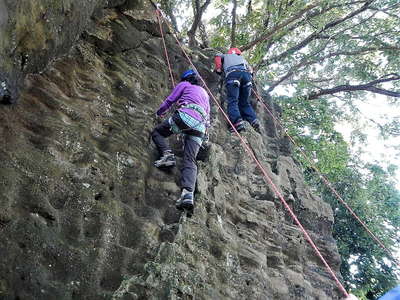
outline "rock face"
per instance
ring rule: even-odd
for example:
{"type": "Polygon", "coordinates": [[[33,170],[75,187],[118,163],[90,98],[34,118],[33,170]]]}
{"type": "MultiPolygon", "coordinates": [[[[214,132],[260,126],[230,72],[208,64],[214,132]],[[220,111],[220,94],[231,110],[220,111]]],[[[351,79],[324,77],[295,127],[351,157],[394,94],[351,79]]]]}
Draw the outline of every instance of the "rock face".
{"type": "Polygon", "coordinates": [[[42,71],[50,60],[66,53],[79,37],[83,30],[94,25],[91,17],[98,12],[100,8],[120,7],[125,8],[133,5],[135,1],[119,0],[108,1],[104,0],[29,0],[25,1],[5,0],[0,0],[0,83],[5,82],[12,95],[13,102],[17,100],[25,75],[29,73],[42,71]]]}
{"type": "MultiPolygon", "coordinates": [[[[27,75],[18,106],[0,106],[0,254],[0,299],[289,299],[340,299],[340,294],[330,276],[305,240],[236,138],[227,133],[225,122],[213,103],[213,112],[210,155],[205,162],[199,162],[195,215],[189,219],[175,210],[174,203],[179,194],[179,171],[163,172],[151,166],[157,154],[148,136],[156,123],[154,112],[171,88],[159,31],[151,5],[147,2],[114,1],[112,5],[98,1],[58,1],[24,1],[24,11],[12,1],[0,0],[0,11],[1,55],[13,48],[9,22],[30,10],[37,17],[25,16],[30,33],[18,51],[28,49],[29,57],[22,69],[14,71],[16,57],[2,63],[1,77],[13,78],[48,67],[40,74],[27,75]],[[43,14],[51,21],[29,24],[43,14]],[[52,35],[51,28],[64,27],[62,35],[52,35]],[[74,42],[81,31],[81,38],[74,42]]],[[[308,189],[298,168],[291,157],[288,145],[269,117],[260,109],[258,113],[263,122],[263,138],[249,128],[244,135],[254,152],[292,207],[334,270],[338,272],[340,260],[331,232],[333,217],[330,208],[308,189]]],[[[217,76],[211,72],[211,51],[193,51],[187,50],[214,93],[218,94],[217,76]]],[[[171,35],[165,34],[175,78],[189,66],[171,35]]],[[[181,147],[179,140],[172,137],[174,149],[179,158],[181,147]]]]}

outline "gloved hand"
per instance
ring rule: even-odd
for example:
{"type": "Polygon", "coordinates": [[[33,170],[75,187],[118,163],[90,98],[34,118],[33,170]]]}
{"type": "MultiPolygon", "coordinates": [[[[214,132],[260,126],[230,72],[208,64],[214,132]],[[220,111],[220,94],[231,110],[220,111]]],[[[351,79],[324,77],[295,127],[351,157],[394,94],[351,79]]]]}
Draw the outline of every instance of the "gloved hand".
{"type": "Polygon", "coordinates": [[[156,112],[156,116],[161,118],[165,117],[166,113],[166,111],[162,112],[161,108],[159,108],[156,112]]]}
{"type": "Polygon", "coordinates": [[[161,123],[165,117],[166,115],[166,113],[162,114],[158,114],[158,111],[157,113],[156,111],[155,116],[156,123],[161,123]]]}

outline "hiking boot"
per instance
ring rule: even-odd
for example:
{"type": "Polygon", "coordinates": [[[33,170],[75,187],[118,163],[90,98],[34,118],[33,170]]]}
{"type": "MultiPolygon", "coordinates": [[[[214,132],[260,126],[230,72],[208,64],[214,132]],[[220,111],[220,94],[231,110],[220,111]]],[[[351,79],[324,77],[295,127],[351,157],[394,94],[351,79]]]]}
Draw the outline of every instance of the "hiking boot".
{"type": "Polygon", "coordinates": [[[163,154],[163,155],[160,159],[155,161],[154,164],[157,168],[164,167],[170,167],[175,166],[176,162],[175,157],[171,150],[166,150],[163,154]]]}
{"type": "Polygon", "coordinates": [[[176,208],[179,210],[185,210],[192,211],[194,207],[194,205],[193,192],[191,192],[185,189],[183,189],[181,196],[176,202],[176,208]]]}
{"type": "Polygon", "coordinates": [[[255,119],[251,124],[251,125],[256,132],[260,134],[261,134],[261,128],[260,123],[258,119],[255,119]]]}
{"type": "MultiPolygon", "coordinates": [[[[241,120],[239,121],[234,124],[233,124],[235,128],[239,133],[243,131],[245,131],[245,129],[244,122],[241,120]]],[[[232,133],[234,133],[234,131],[232,127],[230,125],[229,131],[232,133]]]]}
{"type": "Polygon", "coordinates": [[[11,94],[5,82],[1,82],[0,85],[0,103],[3,104],[13,104],[13,100],[11,96],[11,94]]]}

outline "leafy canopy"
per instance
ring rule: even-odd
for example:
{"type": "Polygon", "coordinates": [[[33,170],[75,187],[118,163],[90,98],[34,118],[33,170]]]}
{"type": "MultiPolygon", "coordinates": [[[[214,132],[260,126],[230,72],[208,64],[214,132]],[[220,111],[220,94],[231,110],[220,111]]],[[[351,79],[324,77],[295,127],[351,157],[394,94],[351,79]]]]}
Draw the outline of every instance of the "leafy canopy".
{"type": "MultiPolygon", "coordinates": [[[[355,128],[352,138],[356,145],[362,145],[367,137],[360,123],[362,118],[357,104],[373,94],[389,96],[395,109],[398,105],[397,100],[400,96],[400,2],[396,0],[277,0],[213,0],[213,17],[205,27],[211,47],[227,49],[233,42],[229,39],[235,38],[235,45],[243,50],[244,54],[255,69],[257,81],[264,91],[273,96],[283,109],[283,122],[302,150],[309,154],[316,168],[327,177],[339,193],[391,251],[398,251],[400,223],[400,197],[393,181],[394,167],[383,168],[377,164],[369,164],[361,160],[363,149],[355,152],[335,128],[338,123],[346,121],[355,128]]],[[[334,209],[335,217],[334,233],[343,261],[341,270],[348,287],[354,290],[362,299],[374,299],[395,285],[398,269],[389,256],[375,243],[349,214],[321,181],[309,161],[296,152],[297,159],[304,169],[307,180],[334,209]]],[[[373,123],[379,128],[386,139],[400,135],[400,116],[381,124],[373,123]]],[[[205,1],[198,0],[179,0],[179,8],[184,4],[200,7],[205,1]]],[[[189,30],[192,20],[187,17],[182,30],[189,30]]],[[[203,42],[207,39],[202,35],[203,42]]]]}

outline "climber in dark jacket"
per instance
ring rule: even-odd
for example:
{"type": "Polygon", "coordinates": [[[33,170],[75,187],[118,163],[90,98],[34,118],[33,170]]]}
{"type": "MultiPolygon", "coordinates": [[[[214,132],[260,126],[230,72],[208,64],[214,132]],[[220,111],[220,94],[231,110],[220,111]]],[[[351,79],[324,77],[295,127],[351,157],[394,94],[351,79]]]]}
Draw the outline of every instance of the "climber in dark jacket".
{"type": "MultiPolygon", "coordinates": [[[[251,93],[252,81],[252,70],[238,48],[230,48],[227,54],[217,54],[215,58],[215,71],[219,74],[224,73],[227,93],[227,98],[228,106],[227,111],[230,120],[238,132],[245,130],[243,120],[248,121],[255,130],[260,134],[260,124],[254,111],[254,110],[249,102],[249,97],[251,93]]],[[[233,128],[229,129],[233,132],[233,128]]]]}
{"type": "Polygon", "coordinates": [[[170,167],[176,164],[174,155],[165,138],[173,134],[183,133],[184,137],[184,150],[183,165],[181,169],[181,185],[182,191],[181,196],[177,201],[175,206],[179,209],[183,209],[192,210],[194,203],[193,193],[197,176],[197,170],[196,157],[204,137],[209,126],[209,116],[210,112],[209,97],[207,93],[198,83],[198,75],[192,70],[186,70],[181,77],[181,81],[174,89],[161,105],[156,114],[162,118],[175,102],[178,108],[171,117],[164,121],[155,128],[152,133],[152,138],[160,154],[160,159],[154,162],[156,167],[170,167]]]}

